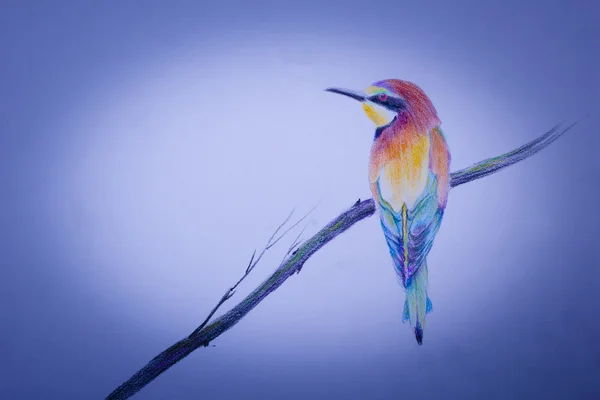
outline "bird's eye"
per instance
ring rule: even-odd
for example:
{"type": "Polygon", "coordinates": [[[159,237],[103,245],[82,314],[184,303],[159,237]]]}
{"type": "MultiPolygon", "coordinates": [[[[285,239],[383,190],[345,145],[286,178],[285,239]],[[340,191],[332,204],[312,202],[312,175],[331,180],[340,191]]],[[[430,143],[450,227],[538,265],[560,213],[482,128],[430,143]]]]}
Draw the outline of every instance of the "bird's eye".
{"type": "Polygon", "coordinates": [[[379,93],[378,96],[377,96],[380,101],[386,101],[388,97],[386,93],[379,93]]]}

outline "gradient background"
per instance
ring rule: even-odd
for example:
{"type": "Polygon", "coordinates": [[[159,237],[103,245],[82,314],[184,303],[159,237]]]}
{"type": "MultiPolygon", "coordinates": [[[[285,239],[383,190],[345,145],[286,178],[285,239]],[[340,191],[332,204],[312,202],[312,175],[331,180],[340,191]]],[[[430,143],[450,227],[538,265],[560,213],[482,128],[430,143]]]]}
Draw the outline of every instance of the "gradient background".
{"type": "MultiPolygon", "coordinates": [[[[572,121],[590,113],[574,130],[537,156],[490,177],[452,190],[444,222],[430,257],[430,294],[435,309],[428,318],[423,347],[418,346],[408,326],[401,323],[403,299],[377,219],[361,222],[310,259],[303,270],[211,346],[193,353],[136,395],[136,399],[260,399],[519,398],[600,398],[600,259],[598,245],[600,162],[599,115],[600,7],[596,1],[418,2],[259,2],[41,2],[4,0],[0,6],[0,46],[1,310],[2,314],[0,391],[3,399],[102,399],[159,352],[192,331],[243,270],[254,248],[260,248],[294,205],[299,216],[318,203],[306,232],[310,235],[359,198],[368,198],[367,161],[374,128],[356,102],[322,91],[330,85],[361,89],[382,78],[413,80],[427,92],[438,109],[453,156],[453,170],[515,148],[564,120],[572,121]]],[[[294,235],[270,253],[223,310],[227,310],[274,270],[294,235]]]]}

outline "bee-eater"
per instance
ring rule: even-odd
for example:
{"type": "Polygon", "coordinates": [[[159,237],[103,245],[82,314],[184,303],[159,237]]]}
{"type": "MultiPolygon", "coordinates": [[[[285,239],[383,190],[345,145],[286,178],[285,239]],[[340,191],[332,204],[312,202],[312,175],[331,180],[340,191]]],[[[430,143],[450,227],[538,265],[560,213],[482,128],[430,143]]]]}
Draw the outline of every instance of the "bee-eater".
{"type": "Polygon", "coordinates": [[[403,80],[389,79],[374,83],[363,92],[334,88],[325,89],[331,92],[345,95],[361,102],[366,115],[375,123],[376,127],[370,155],[369,182],[389,250],[394,262],[396,272],[406,294],[403,313],[403,322],[409,321],[419,345],[422,344],[426,314],[432,310],[432,304],[427,293],[428,280],[427,257],[441,223],[449,192],[450,153],[440,126],[441,122],[432,103],[426,94],[415,84],[403,80]]]}

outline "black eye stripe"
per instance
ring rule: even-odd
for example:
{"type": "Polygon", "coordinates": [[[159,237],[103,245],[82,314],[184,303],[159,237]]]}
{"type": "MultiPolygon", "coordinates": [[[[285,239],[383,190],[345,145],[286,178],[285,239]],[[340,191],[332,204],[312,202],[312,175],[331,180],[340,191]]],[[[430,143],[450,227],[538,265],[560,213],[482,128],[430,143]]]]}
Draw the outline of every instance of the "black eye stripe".
{"type": "Polygon", "coordinates": [[[400,98],[394,97],[387,95],[384,100],[380,98],[379,94],[372,96],[368,99],[374,103],[379,104],[391,110],[398,111],[396,110],[404,109],[406,105],[404,101],[400,98]]]}

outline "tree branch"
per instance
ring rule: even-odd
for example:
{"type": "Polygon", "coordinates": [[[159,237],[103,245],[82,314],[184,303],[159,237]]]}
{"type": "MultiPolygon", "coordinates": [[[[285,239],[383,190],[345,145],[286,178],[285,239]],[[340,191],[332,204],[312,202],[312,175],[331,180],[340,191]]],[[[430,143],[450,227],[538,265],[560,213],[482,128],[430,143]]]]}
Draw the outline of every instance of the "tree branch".
{"type": "MultiPolygon", "coordinates": [[[[232,327],[258,304],[292,275],[299,272],[309,257],[330,241],[348,229],[357,222],[373,215],[375,211],[375,205],[372,199],[361,201],[359,199],[352,207],[333,220],[317,233],[293,251],[297,244],[295,240],[281,264],[273,274],[237,305],[208,325],[206,324],[220,305],[231,296],[231,288],[224,296],[203,324],[189,336],[176,343],[158,355],[115,390],[106,398],[107,400],[128,399],[173,365],[201,346],[207,347],[210,342],[232,327]]],[[[454,187],[484,177],[531,156],[546,147],[574,126],[575,123],[562,129],[557,125],[538,138],[508,153],[482,161],[472,166],[452,173],[450,186],[454,187]]],[[[247,272],[253,268],[258,260],[253,263],[251,259],[247,272]]],[[[263,253],[270,245],[268,244],[263,253]]]]}
{"type": "MultiPolygon", "coordinates": [[[[298,221],[291,226],[276,239],[274,239],[277,234],[290,219],[295,211],[293,209],[288,216],[277,228],[257,258],[255,260],[256,253],[256,249],[253,253],[244,274],[242,276],[236,283],[236,284],[229,288],[199,327],[190,334],[190,337],[194,335],[203,329],[218,309],[235,294],[235,290],[241,283],[254,269],[265,253],[270,249],[288,233],[314,211],[315,207],[314,207],[298,221]]],[[[296,242],[304,230],[304,228],[295,240],[292,246],[296,245],[296,242]]],[[[290,250],[285,255],[289,254],[290,250]]]]}
{"type": "Polygon", "coordinates": [[[467,168],[451,173],[451,187],[455,187],[473,180],[479,179],[496,172],[501,169],[523,160],[542,150],[561,136],[577,124],[576,122],[564,128],[560,129],[560,124],[555,125],[554,127],[544,134],[532,141],[508,153],[481,161],[467,168]]]}

